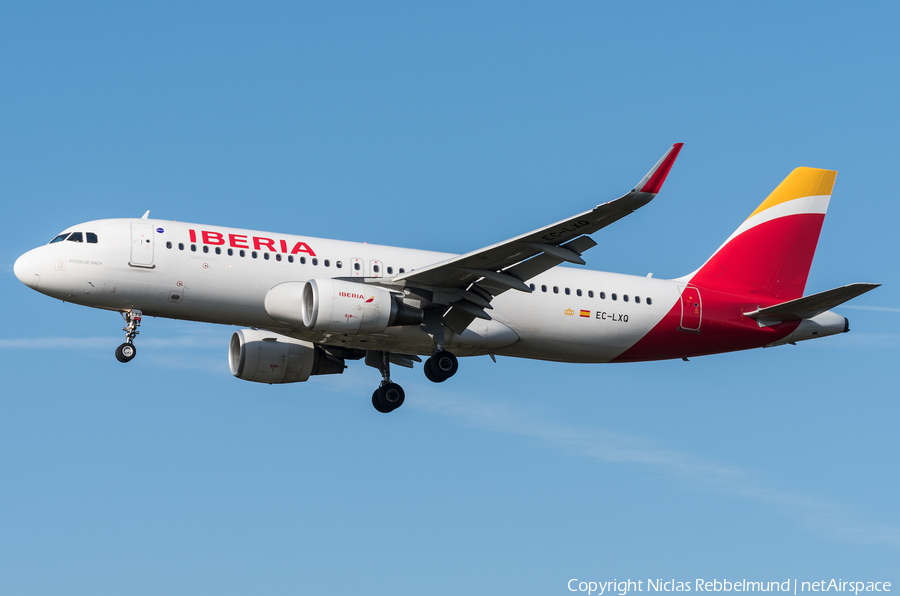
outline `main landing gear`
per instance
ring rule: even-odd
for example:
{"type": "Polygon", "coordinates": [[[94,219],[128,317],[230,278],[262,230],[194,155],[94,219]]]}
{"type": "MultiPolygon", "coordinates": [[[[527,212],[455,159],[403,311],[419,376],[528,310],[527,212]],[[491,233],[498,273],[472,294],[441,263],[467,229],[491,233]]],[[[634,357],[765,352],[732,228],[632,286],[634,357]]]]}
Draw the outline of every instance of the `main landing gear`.
{"type": "Polygon", "coordinates": [[[121,313],[127,325],[122,329],[126,332],[126,341],[117,348],[115,352],[116,359],[120,362],[126,363],[132,360],[136,355],[137,350],[133,342],[135,338],[139,333],[138,328],[141,325],[142,311],[134,309],[127,311],[122,311],[121,313]]]}
{"type": "MultiPolygon", "coordinates": [[[[398,408],[404,403],[405,395],[402,387],[390,380],[390,368],[391,356],[390,352],[367,351],[365,358],[366,364],[378,369],[382,374],[382,381],[379,387],[372,395],[372,404],[378,412],[388,413],[398,408]]],[[[424,371],[427,378],[433,382],[440,383],[452,377],[458,370],[458,361],[455,355],[440,348],[424,363],[424,371]]],[[[395,362],[408,367],[413,364],[406,359],[406,364],[395,359],[395,362]]]]}
{"type": "Polygon", "coordinates": [[[367,352],[366,357],[366,363],[376,368],[382,373],[383,379],[380,386],[372,395],[372,404],[378,412],[384,413],[388,413],[400,407],[405,400],[405,394],[401,386],[391,381],[390,376],[390,352],[367,352]]]}
{"type": "Polygon", "coordinates": [[[458,361],[455,355],[443,349],[439,349],[431,357],[427,359],[423,367],[426,378],[431,381],[436,383],[440,383],[445,381],[454,375],[458,369],[458,361]]]}

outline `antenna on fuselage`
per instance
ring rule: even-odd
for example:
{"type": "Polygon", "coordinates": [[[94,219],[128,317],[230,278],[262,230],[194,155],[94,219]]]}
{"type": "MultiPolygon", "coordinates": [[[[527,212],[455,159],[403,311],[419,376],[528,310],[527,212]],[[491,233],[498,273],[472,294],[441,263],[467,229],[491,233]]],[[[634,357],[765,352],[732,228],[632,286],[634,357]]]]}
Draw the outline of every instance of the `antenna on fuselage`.
{"type": "Polygon", "coordinates": [[[143,215],[141,218],[142,219],[148,219],[150,212],[150,210],[147,210],[143,215]]]}

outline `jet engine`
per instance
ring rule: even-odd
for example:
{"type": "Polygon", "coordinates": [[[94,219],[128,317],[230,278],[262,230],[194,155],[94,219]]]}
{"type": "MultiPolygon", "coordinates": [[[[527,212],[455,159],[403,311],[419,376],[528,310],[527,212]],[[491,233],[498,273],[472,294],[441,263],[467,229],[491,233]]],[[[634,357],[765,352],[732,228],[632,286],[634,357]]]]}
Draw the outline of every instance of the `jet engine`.
{"type": "Polygon", "coordinates": [[[229,347],[229,365],[233,375],[244,380],[269,384],[301,382],[307,381],[311,375],[341,374],[345,368],[343,359],[328,354],[324,349],[312,343],[269,332],[251,329],[242,329],[233,333],[229,347]]]}
{"type": "Polygon", "coordinates": [[[286,282],[272,288],[265,297],[265,308],[268,314],[276,320],[290,324],[301,325],[307,329],[325,332],[357,335],[382,332],[389,326],[418,325],[423,321],[423,311],[403,303],[400,297],[383,288],[358,283],[329,279],[315,279],[305,282],[286,282]]]}

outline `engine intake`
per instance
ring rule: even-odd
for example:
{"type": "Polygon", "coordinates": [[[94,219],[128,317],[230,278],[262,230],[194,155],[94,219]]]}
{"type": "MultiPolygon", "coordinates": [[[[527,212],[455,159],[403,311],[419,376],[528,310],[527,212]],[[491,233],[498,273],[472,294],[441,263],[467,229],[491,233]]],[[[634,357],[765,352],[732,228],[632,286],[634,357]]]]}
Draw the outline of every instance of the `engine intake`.
{"type": "Polygon", "coordinates": [[[307,381],[311,375],[341,374],[345,367],[343,359],[333,356],[315,344],[270,332],[248,329],[234,331],[229,346],[229,366],[233,375],[244,380],[269,384],[301,382],[307,381]]]}
{"type": "Polygon", "coordinates": [[[318,331],[347,334],[366,334],[382,332],[388,327],[421,324],[424,311],[404,304],[398,296],[383,288],[356,283],[330,279],[314,279],[306,282],[286,282],[272,288],[266,295],[265,308],[268,314],[276,320],[318,331]]]}

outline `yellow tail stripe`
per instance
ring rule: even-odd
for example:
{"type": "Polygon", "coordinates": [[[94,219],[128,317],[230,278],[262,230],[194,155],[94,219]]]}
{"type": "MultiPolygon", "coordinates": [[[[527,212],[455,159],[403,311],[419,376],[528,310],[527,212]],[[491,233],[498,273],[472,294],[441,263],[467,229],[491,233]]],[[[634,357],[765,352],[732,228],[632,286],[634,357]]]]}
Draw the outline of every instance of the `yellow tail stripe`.
{"type": "Polygon", "coordinates": [[[765,210],[785,202],[803,197],[831,195],[837,171],[803,167],[794,169],[751,215],[748,219],[765,210]]]}

